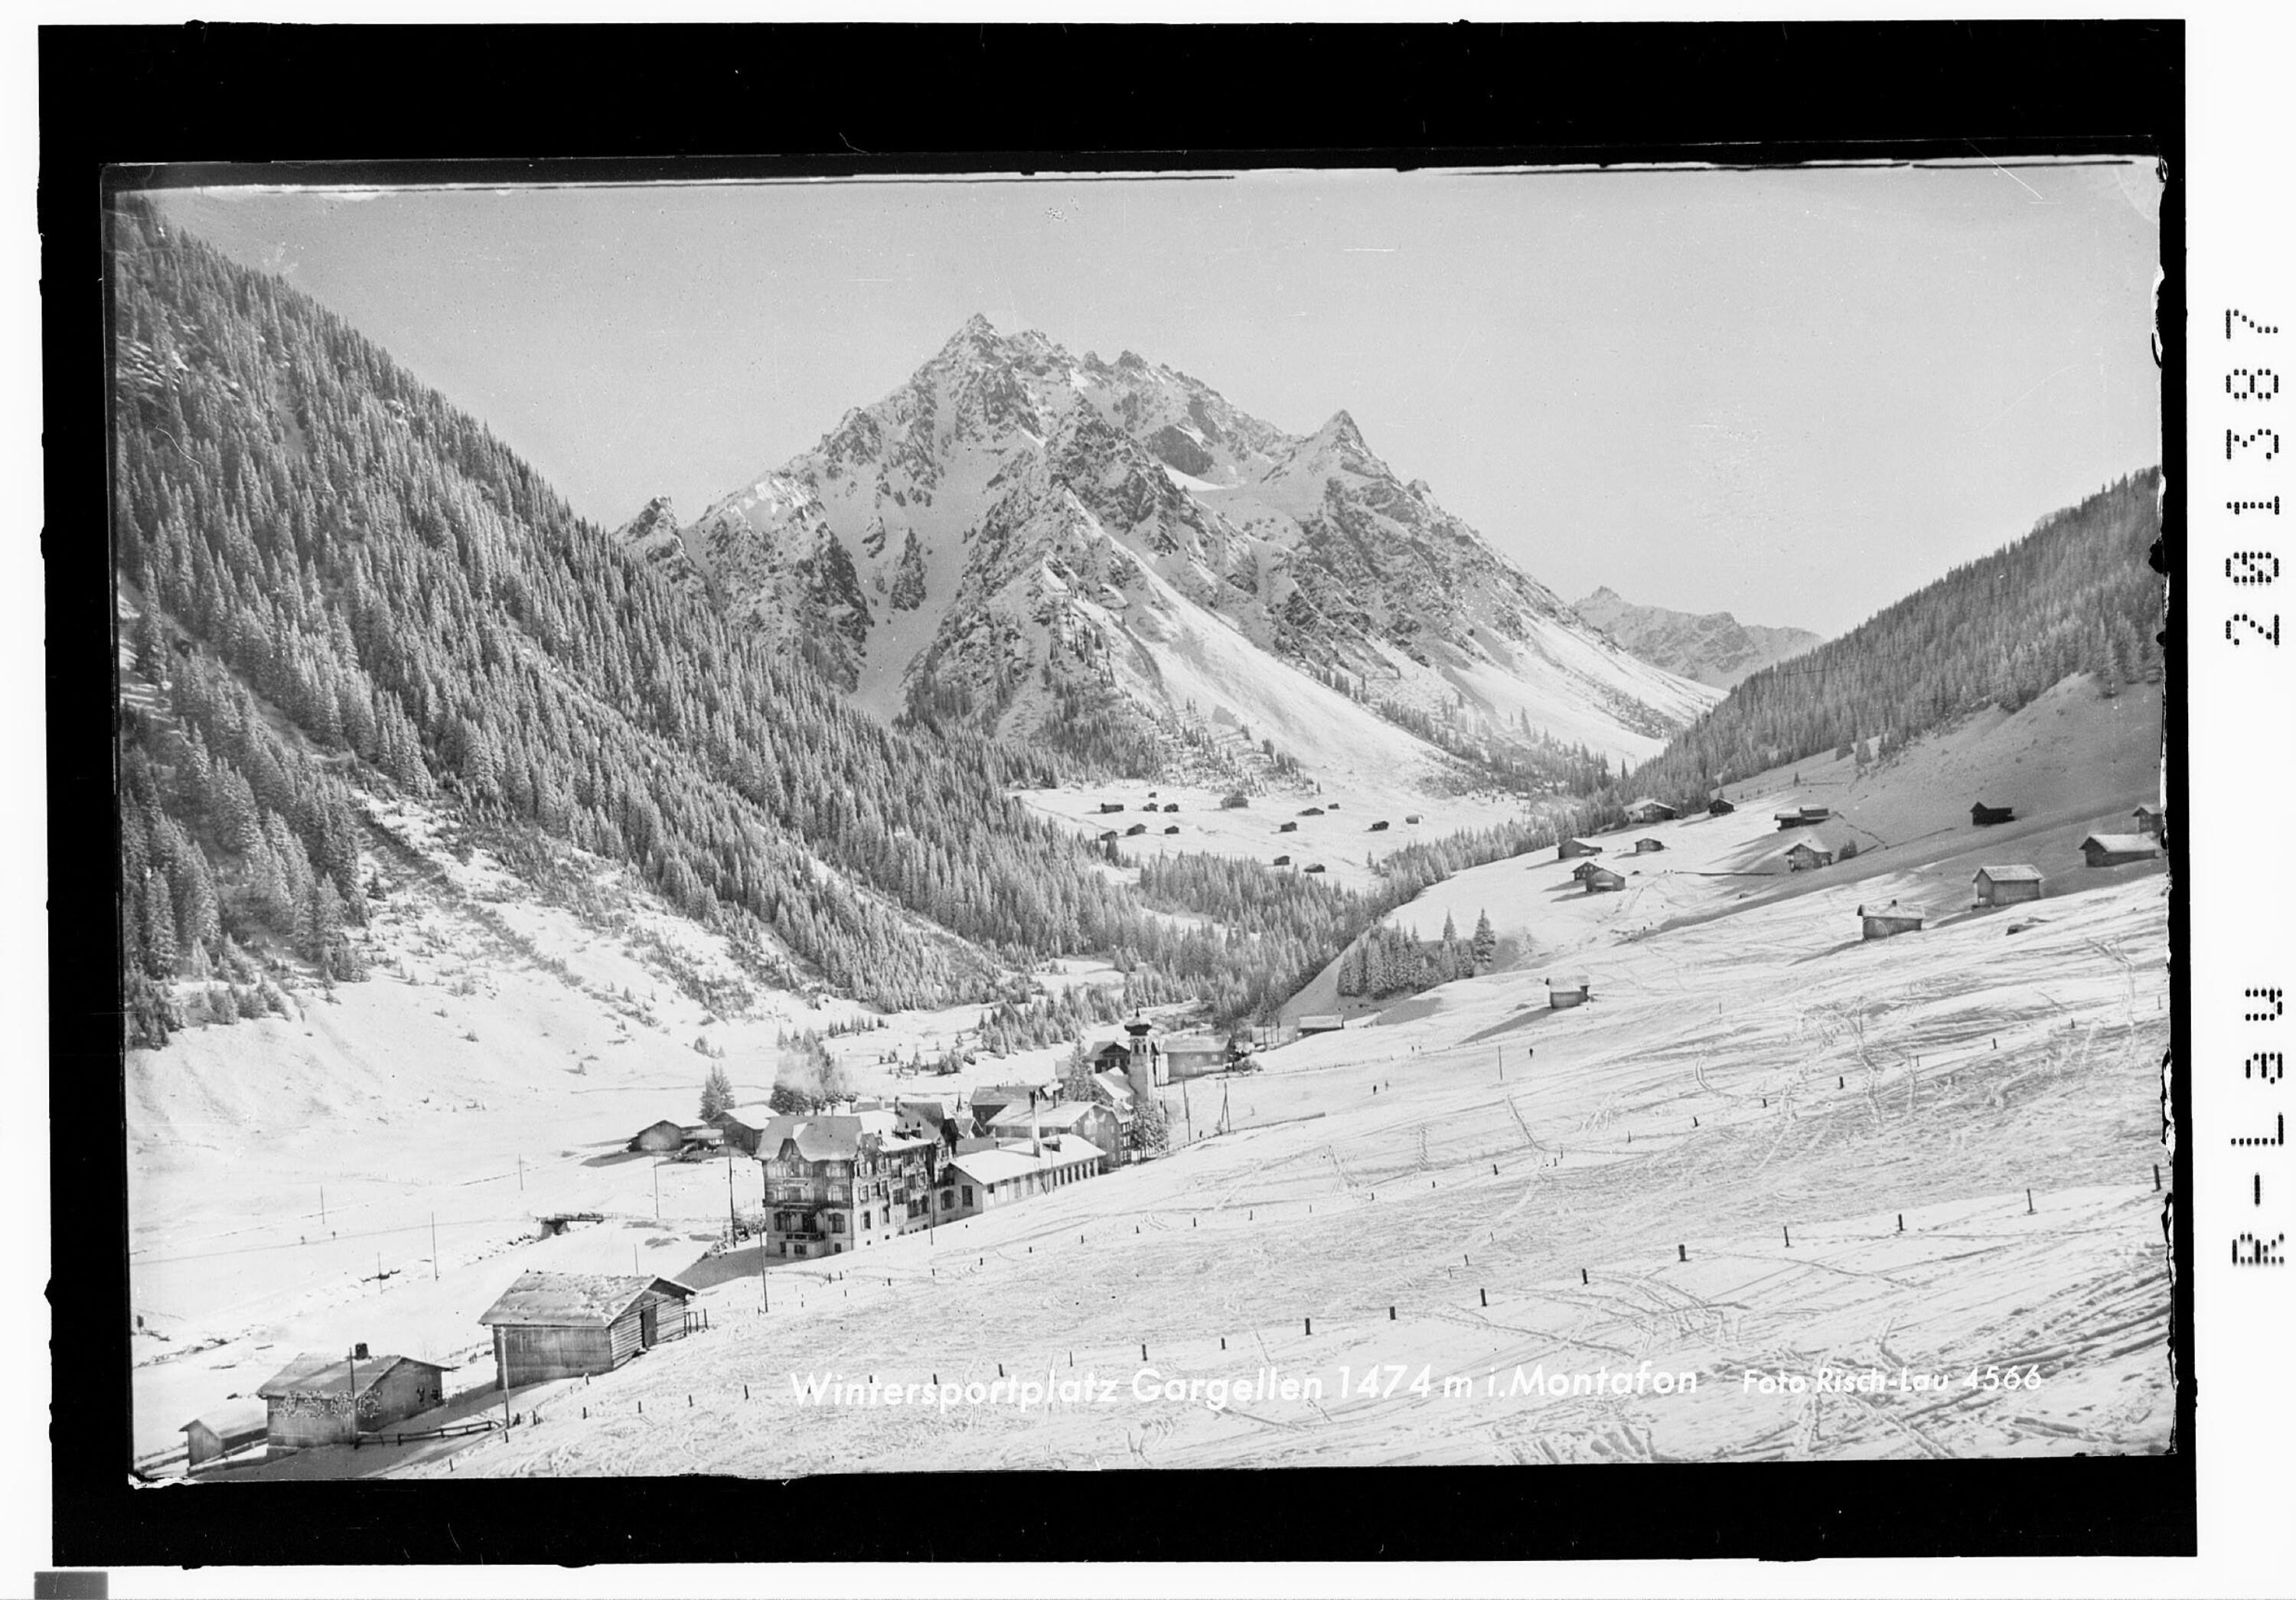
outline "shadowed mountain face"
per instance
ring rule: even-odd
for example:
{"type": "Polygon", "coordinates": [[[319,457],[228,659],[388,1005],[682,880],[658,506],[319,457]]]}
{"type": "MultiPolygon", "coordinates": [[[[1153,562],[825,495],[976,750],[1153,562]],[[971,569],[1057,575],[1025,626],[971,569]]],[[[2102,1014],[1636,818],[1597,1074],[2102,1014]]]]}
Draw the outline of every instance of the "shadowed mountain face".
{"type": "Polygon", "coordinates": [[[1823,636],[1805,629],[1742,624],[1729,611],[1695,614],[1631,603],[1605,586],[1577,603],[1574,609],[1583,620],[1603,632],[1629,653],[1669,672],[1725,690],[1762,668],[1800,654],[1823,642],[1823,636]]]}
{"type": "Polygon", "coordinates": [[[849,414],[813,448],[717,502],[685,528],[657,501],[624,534],[744,623],[801,651],[875,715],[959,723],[1074,747],[1128,727],[1142,747],[1185,733],[1193,718],[1267,723],[1266,698],[1345,697],[1411,718],[1456,719],[1621,756],[1644,756],[1713,697],[1615,646],[1435,501],[1424,482],[1401,480],[1370,448],[1345,411],[1301,438],[1241,413],[1202,382],[1133,355],[1075,357],[1037,332],[1003,335],[977,316],[895,393],[849,414]]]}

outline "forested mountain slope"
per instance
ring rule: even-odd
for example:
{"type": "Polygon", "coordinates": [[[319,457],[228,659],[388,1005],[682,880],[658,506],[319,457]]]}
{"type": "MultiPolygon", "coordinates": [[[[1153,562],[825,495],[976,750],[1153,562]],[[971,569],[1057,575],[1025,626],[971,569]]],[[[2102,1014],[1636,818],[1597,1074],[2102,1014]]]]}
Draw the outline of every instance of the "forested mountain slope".
{"type": "Polygon", "coordinates": [[[2106,690],[2137,678],[2157,681],[2161,669],[2162,579],[2149,561],[2159,531],[2161,477],[2157,468],[2140,471],[2041,521],[2030,534],[1991,555],[1966,564],[1885,609],[1845,636],[1747,677],[1718,705],[1674,736],[1662,754],[1638,769],[1624,787],[1682,804],[1702,803],[1715,785],[1815,754],[1870,741],[1879,755],[1958,715],[1995,703],[2012,712],[2074,672],[2095,672],[2106,690]]]}
{"type": "Polygon", "coordinates": [[[239,267],[132,201],[116,216],[114,562],[139,696],[123,704],[123,871],[130,1009],[140,1038],[165,1037],[174,982],[222,973],[250,1008],[265,1005],[251,948],[295,956],[334,978],[358,975],[353,929],[365,920],[358,792],[403,792],[513,835],[529,830],[632,866],[676,908],[754,946],[769,931],[842,990],[889,1007],[988,999],[1012,991],[1012,969],[1046,955],[1122,950],[1143,992],[1247,1007],[1349,938],[1365,913],[1355,897],[1301,885],[1223,937],[1184,933],[1144,910],[1087,846],[1023,811],[1007,792],[1042,776],[1044,759],[960,728],[895,730],[857,712],[817,673],[727,619],[658,561],[579,519],[523,462],[339,319],[278,281],[239,267]]]}

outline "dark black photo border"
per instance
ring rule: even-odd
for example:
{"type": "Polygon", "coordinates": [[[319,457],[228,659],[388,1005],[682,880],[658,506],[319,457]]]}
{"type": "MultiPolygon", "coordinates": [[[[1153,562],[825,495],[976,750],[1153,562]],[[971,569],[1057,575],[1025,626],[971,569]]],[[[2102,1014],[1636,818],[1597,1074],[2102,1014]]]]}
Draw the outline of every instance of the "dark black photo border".
{"type": "MultiPolygon", "coordinates": [[[[1155,1473],[1146,1482],[1041,1473],[871,1475],[865,1513],[852,1479],[373,1482],[144,1489],[130,1477],[123,1119],[116,908],[102,211],[118,189],[223,179],[222,167],[266,163],[267,181],[594,181],[908,172],[1681,162],[1751,165],[2136,155],[2159,160],[2167,180],[2161,218],[2165,570],[2181,578],[2185,547],[2184,28],[2161,22],[1341,26],[283,27],[50,28],[40,31],[40,224],[43,238],[50,904],[54,1560],[70,1565],[865,1560],[958,1561],[2175,1555],[2195,1552],[2194,1312],[2190,1219],[2174,1207],[2176,1447],[2163,1456],[1948,1462],[1155,1473]]],[[[2171,866],[2174,1066],[2167,1116],[2190,1128],[2190,890],[2180,846],[2171,866]]],[[[2185,816],[2184,636],[2171,611],[2164,703],[2172,813],[2185,816]]],[[[2174,1195],[2192,1193],[2190,1139],[2177,1140],[2174,1195]]]]}

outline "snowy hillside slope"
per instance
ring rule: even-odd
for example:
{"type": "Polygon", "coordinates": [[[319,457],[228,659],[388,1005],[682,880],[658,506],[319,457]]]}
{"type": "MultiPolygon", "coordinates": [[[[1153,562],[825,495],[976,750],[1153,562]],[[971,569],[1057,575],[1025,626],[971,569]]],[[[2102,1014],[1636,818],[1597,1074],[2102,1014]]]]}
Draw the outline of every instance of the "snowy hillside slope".
{"type": "MultiPolygon", "coordinates": [[[[1134,356],[1076,358],[1035,331],[1003,335],[977,316],[893,396],[851,413],[814,448],[714,504],[676,534],[690,568],[735,613],[808,651],[875,714],[972,720],[1021,736],[1060,735],[1081,717],[1126,723],[1142,741],[1189,710],[1189,688],[1166,638],[1201,638],[1212,625],[1357,699],[1456,721],[1464,738],[1541,735],[1620,758],[1640,758],[1714,699],[1710,692],[1641,662],[1580,623],[1568,606],[1374,455],[1344,411],[1312,435],[1296,439],[1238,411],[1199,381],[1134,356]]],[[[650,509],[625,532],[658,549],[666,523],[650,509]]],[[[1287,752],[1316,768],[1343,747],[1308,746],[1287,752]]]]}
{"type": "Polygon", "coordinates": [[[2010,939],[2000,912],[1874,945],[1843,939],[1855,886],[1620,945],[1600,965],[1594,1005],[1554,1013],[1531,973],[1502,973],[1448,986],[1380,1022],[1272,1051],[1261,1075],[1189,1085],[1191,1144],[1171,1157],[829,1267],[775,1271],[770,1315],[748,1279],[706,1292],[715,1330],[582,1391],[528,1394],[547,1420],[461,1455],[459,1472],[511,1475],[710,1470],[758,1475],[904,1469],[1906,1457],[2159,1451],[2169,1443],[2169,1297],[2160,1218],[2157,1056],[2167,1042],[2166,929],[2157,874],[2057,902],[2047,923],[2010,939]],[[791,1379],[958,1385],[950,1404],[845,1404],[797,1398],[791,1379]],[[1262,1369],[1324,1383],[1321,1395],[1210,1399],[1206,1380],[1252,1381],[1262,1369]],[[1112,1379],[1090,1399],[990,1398],[1004,1380],[1112,1379]],[[1626,1393],[1526,1392],[1517,1373],[1625,1374],[1626,1393]],[[1860,1374],[1863,1390],[1811,1385],[1825,1370],[1860,1374]],[[1660,1393],[1635,1374],[1694,1374],[1660,1393]]]}
{"type": "Polygon", "coordinates": [[[1741,623],[1728,611],[1696,614],[1632,603],[1604,586],[1574,603],[1576,613],[1637,658],[1675,674],[1725,690],[1757,670],[1800,653],[1823,642],[1823,636],[1808,630],[1741,623]]]}

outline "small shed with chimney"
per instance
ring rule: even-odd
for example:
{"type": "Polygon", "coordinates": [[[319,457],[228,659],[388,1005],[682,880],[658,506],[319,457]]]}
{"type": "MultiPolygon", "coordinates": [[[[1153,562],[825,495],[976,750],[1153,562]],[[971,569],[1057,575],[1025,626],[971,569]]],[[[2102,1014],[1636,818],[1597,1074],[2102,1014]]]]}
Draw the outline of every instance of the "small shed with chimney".
{"type": "Polygon", "coordinates": [[[1904,907],[1894,898],[1885,906],[1861,906],[1857,907],[1862,927],[1862,939],[1868,940],[1885,939],[1900,933],[1921,931],[1924,923],[1926,914],[1918,908],[1904,907]]]}
{"type": "Polygon", "coordinates": [[[256,1394],[267,1404],[266,1436],[268,1445],[287,1449],[351,1441],[357,1433],[373,1432],[443,1403],[444,1366],[390,1353],[370,1357],[361,1344],[348,1356],[301,1355],[259,1387],[256,1394]]]}

